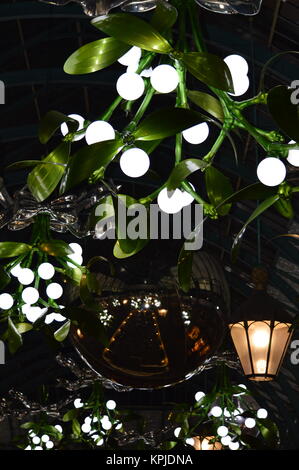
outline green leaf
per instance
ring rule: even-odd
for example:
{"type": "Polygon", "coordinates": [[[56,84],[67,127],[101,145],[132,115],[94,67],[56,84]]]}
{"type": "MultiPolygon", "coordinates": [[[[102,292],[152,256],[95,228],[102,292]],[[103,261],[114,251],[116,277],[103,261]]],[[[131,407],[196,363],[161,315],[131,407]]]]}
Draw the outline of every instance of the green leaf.
{"type": "Polygon", "coordinates": [[[115,140],[105,141],[81,148],[73,157],[71,157],[63,180],[61,186],[60,193],[62,194],[87,179],[96,171],[101,169],[105,170],[106,167],[113,159],[116,156],[123,146],[120,139],[115,140]]]}
{"type": "Polygon", "coordinates": [[[81,429],[79,421],[76,418],[72,420],[72,433],[77,437],[79,437],[81,434],[81,429]]]}
{"type": "Polygon", "coordinates": [[[291,200],[290,199],[286,199],[280,198],[274,205],[275,208],[282,216],[286,218],[291,219],[294,217],[294,211],[291,200]]]}
{"type": "Polygon", "coordinates": [[[279,432],[276,424],[269,419],[264,419],[266,420],[258,421],[258,427],[263,437],[267,444],[270,448],[274,448],[277,447],[279,439],[279,432]]]}
{"type": "Polygon", "coordinates": [[[188,95],[189,99],[195,104],[202,109],[207,112],[215,118],[222,122],[224,121],[224,116],[223,109],[219,100],[213,96],[207,93],[193,90],[189,90],[188,95]]]}
{"type": "Polygon", "coordinates": [[[248,186],[236,192],[220,203],[217,209],[224,205],[244,200],[262,200],[267,198],[277,193],[277,187],[268,187],[260,183],[255,183],[248,186]]]}
{"type": "Polygon", "coordinates": [[[16,257],[20,255],[25,254],[31,251],[32,247],[32,246],[25,243],[13,242],[1,242],[0,245],[0,258],[5,258],[16,257]]]}
{"type": "Polygon", "coordinates": [[[178,276],[179,284],[182,290],[187,293],[189,291],[191,283],[192,270],[193,260],[193,251],[186,251],[183,247],[180,253],[178,261],[178,276]]]}
{"type": "Polygon", "coordinates": [[[71,321],[69,320],[63,324],[59,329],[55,331],[54,335],[55,339],[59,342],[63,342],[66,339],[70,331],[71,321]]]}
{"type": "MultiPolygon", "coordinates": [[[[211,203],[215,208],[220,206],[221,202],[229,197],[233,193],[233,189],[230,180],[214,167],[210,166],[206,168],[205,174],[205,178],[206,188],[209,199],[211,203]]],[[[228,205],[223,205],[218,209],[218,213],[223,216],[228,214],[231,208],[231,204],[226,204],[228,205]]]]}
{"type": "Polygon", "coordinates": [[[20,333],[18,331],[15,325],[9,316],[8,320],[7,339],[7,340],[10,353],[13,354],[22,346],[22,337],[20,333]]]}
{"type": "Polygon", "coordinates": [[[87,44],[81,47],[68,58],[64,65],[64,71],[69,74],[86,74],[95,72],[103,69],[111,65],[127,52],[129,48],[128,45],[112,37],[108,37],[87,44]]]}
{"type": "Polygon", "coordinates": [[[56,256],[61,256],[63,257],[69,255],[73,253],[73,251],[67,243],[61,240],[55,240],[47,242],[46,242],[39,244],[38,248],[43,252],[49,254],[47,255],[58,257],[56,256]]]}
{"type": "Polygon", "coordinates": [[[173,441],[167,441],[161,444],[161,449],[167,451],[173,449],[177,444],[177,442],[173,441]]]}
{"type": "Polygon", "coordinates": [[[207,167],[207,163],[202,160],[196,159],[186,159],[179,163],[173,170],[168,180],[167,185],[168,190],[174,190],[190,175],[198,170],[202,170],[207,167]]]}
{"type": "Polygon", "coordinates": [[[65,167],[65,164],[56,163],[52,162],[46,162],[39,160],[22,160],[24,161],[19,161],[12,164],[7,167],[6,168],[7,171],[12,171],[18,170],[29,167],[34,167],[38,165],[60,165],[64,167],[65,167]]]}
{"type": "Polygon", "coordinates": [[[28,176],[27,182],[29,189],[37,201],[41,202],[50,196],[57,186],[63,175],[66,169],[66,165],[69,159],[70,147],[70,143],[63,142],[44,159],[42,164],[35,167],[28,176]],[[49,166],[48,162],[55,164],[49,166]]]}
{"type": "Polygon", "coordinates": [[[228,67],[222,59],[215,55],[203,52],[191,52],[182,54],[181,59],[189,72],[202,82],[210,86],[229,92],[234,92],[232,76],[228,67]]]}
{"type": "Polygon", "coordinates": [[[63,419],[62,417],[63,422],[67,422],[72,421],[77,418],[79,411],[78,409],[73,409],[71,410],[70,410],[64,414],[63,419]]]}
{"type": "Polygon", "coordinates": [[[166,108],[154,112],[145,118],[139,125],[133,134],[136,140],[147,141],[162,139],[172,136],[202,122],[210,120],[208,118],[197,112],[191,110],[180,108],[166,108]]]}
{"type": "Polygon", "coordinates": [[[258,217],[269,208],[279,199],[279,195],[274,195],[265,200],[256,208],[242,228],[241,230],[235,238],[233,243],[232,250],[232,258],[233,262],[235,262],[237,258],[239,250],[240,245],[244,234],[248,225],[254,220],[258,217]]]}
{"type": "Polygon", "coordinates": [[[33,327],[32,324],[23,322],[24,323],[19,323],[15,325],[17,330],[20,334],[23,334],[31,330],[32,330],[33,327]]]}
{"type": "Polygon", "coordinates": [[[299,142],[299,106],[292,103],[291,100],[291,96],[294,90],[289,89],[285,86],[280,85],[270,90],[268,94],[267,102],[270,113],[278,126],[294,141],[299,142]]]}
{"type": "Polygon", "coordinates": [[[87,308],[96,312],[99,311],[99,303],[97,302],[89,289],[88,282],[88,275],[87,273],[83,273],[81,278],[80,285],[80,298],[84,306],[88,307],[87,308]]]}
{"type": "Polygon", "coordinates": [[[36,425],[35,424],[34,422],[25,422],[27,423],[22,423],[24,424],[20,425],[20,428],[25,429],[34,429],[32,428],[36,425]]]}
{"type": "Polygon", "coordinates": [[[79,123],[75,120],[60,112],[54,111],[50,111],[43,117],[40,123],[38,133],[39,139],[42,144],[47,143],[61,125],[63,123],[68,123],[68,127],[70,132],[74,132],[78,129],[79,123]]]}
{"type": "Polygon", "coordinates": [[[124,259],[132,256],[136,254],[142,250],[149,242],[149,240],[147,239],[139,239],[135,240],[132,240],[132,243],[129,250],[120,245],[120,241],[118,240],[114,246],[113,252],[114,256],[118,259],[124,259]]]}
{"type": "Polygon", "coordinates": [[[69,267],[66,269],[64,271],[65,276],[70,279],[76,284],[79,285],[82,277],[82,270],[79,268],[74,266],[73,268],[69,267]]]}
{"type": "Polygon", "coordinates": [[[0,268],[0,289],[3,289],[10,283],[11,279],[11,278],[7,272],[1,267],[0,268]]]}
{"type": "Polygon", "coordinates": [[[152,25],[156,30],[162,34],[171,28],[176,22],[178,15],[178,11],[174,6],[167,2],[163,0],[158,0],[157,5],[151,20],[152,25]]]}
{"type": "Polygon", "coordinates": [[[111,14],[105,16],[96,17],[92,22],[93,26],[107,34],[125,43],[133,46],[137,46],[143,49],[154,52],[163,54],[167,54],[172,51],[172,47],[168,42],[155,28],[145,21],[133,15],[121,13],[111,14]]]}

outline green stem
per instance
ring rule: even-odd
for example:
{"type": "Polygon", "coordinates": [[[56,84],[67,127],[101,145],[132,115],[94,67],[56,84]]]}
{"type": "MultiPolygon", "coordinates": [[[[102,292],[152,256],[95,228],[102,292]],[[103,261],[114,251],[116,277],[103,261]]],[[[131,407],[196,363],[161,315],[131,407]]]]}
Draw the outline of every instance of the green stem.
{"type": "Polygon", "coordinates": [[[134,120],[131,121],[129,125],[125,128],[124,132],[133,132],[142,118],[146,111],[155,93],[155,91],[151,85],[149,85],[145,96],[143,101],[140,106],[135,115],[134,120]]]}
{"type": "Polygon", "coordinates": [[[108,108],[102,115],[100,118],[100,120],[106,121],[110,121],[109,120],[113,114],[114,110],[115,111],[122,101],[122,97],[120,96],[118,96],[108,108]]]}
{"type": "Polygon", "coordinates": [[[241,110],[245,109],[250,106],[254,105],[263,104],[267,104],[267,98],[268,94],[267,93],[263,93],[261,92],[256,96],[250,99],[239,102],[235,102],[236,107],[241,110]]]}
{"type": "Polygon", "coordinates": [[[224,125],[219,134],[215,142],[210,150],[203,158],[203,160],[209,163],[211,162],[214,157],[221,146],[223,142],[226,137],[229,130],[229,127],[228,127],[224,125]]]}

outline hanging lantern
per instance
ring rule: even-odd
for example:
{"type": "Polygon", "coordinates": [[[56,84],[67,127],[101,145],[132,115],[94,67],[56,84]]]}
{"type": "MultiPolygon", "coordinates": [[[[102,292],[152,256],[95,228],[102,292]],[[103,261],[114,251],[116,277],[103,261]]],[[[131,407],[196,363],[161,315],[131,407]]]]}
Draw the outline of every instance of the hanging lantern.
{"type": "Polygon", "coordinates": [[[255,291],[251,297],[239,307],[239,309],[234,313],[232,321],[229,326],[232,338],[242,366],[244,373],[250,380],[259,381],[269,381],[274,379],[278,374],[292,336],[292,320],[290,316],[284,309],[281,303],[269,296],[265,290],[267,282],[267,274],[265,270],[261,268],[255,268],[253,271],[253,281],[255,284],[255,291]]]}

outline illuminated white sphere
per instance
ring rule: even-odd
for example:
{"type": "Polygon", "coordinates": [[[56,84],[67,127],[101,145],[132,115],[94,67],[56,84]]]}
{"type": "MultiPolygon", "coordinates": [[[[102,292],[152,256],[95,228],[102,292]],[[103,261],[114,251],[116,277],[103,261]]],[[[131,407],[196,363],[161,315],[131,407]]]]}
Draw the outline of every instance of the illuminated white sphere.
{"type": "MultiPolygon", "coordinates": [[[[68,255],[68,257],[69,259],[74,261],[76,264],[81,265],[83,264],[83,259],[82,255],[81,255],[77,253],[75,253],[68,255]]],[[[75,266],[71,261],[66,263],[68,264],[67,265],[72,268],[76,267],[75,266]]]]}
{"type": "Polygon", "coordinates": [[[58,322],[61,322],[67,320],[65,319],[67,318],[62,315],[58,313],[53,313],[54,317],[54,320],[58,322]]]}
{"type": "Polygon", "coordinates": [[[63,431],[62,427],[60,427],[62,426],[58,424],[54,426],[58,432],[62,433],[63,431]]]}
{"type": "Polygon", "coordinates": [[[78,398],[74,400],[74,407],[77,409],[82,408],[84,405],[80,398],[78,398]]]}
{"type": "Polygon", "coordinates": [[[267,157],[260,162],[257,168],[257,175],[260,182],[267,186],[276,186],[280,184],[284,181],[286,174],[286,168],[283,162],[277,158],[273,157],[267,157]]]}
{"type": "Polygon", "coordinates": [[[226,63],[230,70],[232,74],[238,74],[247,75],[249,70],[248,64],[246,60],[242,56],[235,54],[234,54],[227,56],[224,60],[225,64],[226,63]]]}
{"type": "Polygon", "coordinates": [[[71,243],[70,242],[69,247],[72,249],[75,254],[82,255],[83,251],[81,245],[80,245],[77,243],[71,243]]]}
{"type": "Polygon", "coordinates": [[[255,427],[256,423],[255,419],[253,418],[246,418],[245,421],[245,423],[244,423],[246,427],[250,429],[255,427]]]}
{"type": "Polygon", "coordinates": [[[52,441],[48,441],[46,444],[46,448],[48,449],[52,449],[54,447],[54,443],[52,441]]]}
{"type": "Polygon", "coordinates": [[[116,86],[118,94],[124,99],[130,101],[136,100],[142,96],[144,92],[145,88],[145,84],[143,79],[139,74],[129,72],[124,74],[120,76],[117,82],[116,86]]]}
{"type": "Polygon", "coordinates": [[[152,74],[153,70],[153,68],[151,67],[148,69],[143,70],[140,74],[140,76],[146,78],[150,78],[152,74]]]}
{"type": "Polygon", "coordinates": [[[125,66],[129,66],[134,65],[137,63],[139,63],[142,53],[142,51],[139,47],[135,46],[134,46],[126,53],[121,57],[118,60],[119,63],[125,66]]]}
{"type": "Polygon", "coordinates": [[[24,289],[22,293],[22,298],[25,303],[30,305],[34,304],[38,301],[39,297],[39,293],[37,289],[32,287],[28,287],[24,289]]]}
{"type": "Polygon", "coordinates": [[[34,450],[42,450],[44,449],[40,446],[37,446],[37,448],[36,446],[34,450]]]}
{"type": "Polygon", "coordinates": [[[195,400],[198,402],[203,398],[205,397],[205,393],[201,391],[198,391],[195,395],[195,400]]]}
{"type": "Polygon", "coordinates": [[[222,409],[218,406],[214,406],[211,410],[211,412],[212,416],[216,417],[220,417],[222,414],[222,409]]]}
{"type": "Polygon", "coordinates": [[[242,384],[238,384],[238,387],[244,389],[244,392],[240,392],[235,394],[232,395],[234,396],[240,396],[245,394],[247,392],[245,392],[247,389],[246,385],[242,384]]]}
{"type": "MultiPolygon", "coordinates": [[[[67,116],[69,117],[77,121],[78,121],[79,125],[77,130],[76,132],[80,131],[83,129],[85,120],[84,119],[83,117],[77,114],[71,114],[67,116]]],[[[61,126],[61,132],[63,136],[65,136],[69,133],[69,129],[67,123],[63,123],[61,126]]],[[[82,135],[76,135],[73,137],[73,141],[77,141],[81,140],[84,136],[84,133],[80,134],[82,135]]]]}
{"type": "Polygon", "coordinates": [[[50,438],[49,436],[45,434],[45,436],[44,434],[41,438],[42,442],[46,443],[47,442],[51,439],[50,438]]]}
{"type": "Polygon", "coordinates": [[[132,148],[122,153],[120,160],[120,166],[122,170],[126,175],[130,177],[137,178],[143,176],[148,170],[150,166],[150,162],[149,157],[146,152],[141,149],[137,148],[132,148]]]}
{"type": "Polygon", "coordinates": [[[102,438],[95,444],[98,446],[102,446],[104,444],[104,440],[102,438]]]}
{"type": "Polygon", "coordinates": [[[57,283],[52,283],[48,285],[46,290],[47,296],[51,299],[55,300],[61,297],[63,293],[63,289],[61,285],[57,283]]]}
{"type": "Polygon", "coordinates": [[[108,122],[104,121],[95,121],[89,125],[86,131],[85,138],[88,145],[91,145],[96,143],[115,139],[115,132],[113,128],[108,122]]]}
{"type": "Polygon", "coordinates": [[[112,410],[114,410],[116,407],[116,402],[113,400],[108,400],[106,404],[107,409],[112,410]]]}
{"type": "Polygon", "coordinates": [[[168,191],[167,188],[163,188],[160,192],[157,199],[158,204],[161,210],[166,213],[170,214],[174,214],[178,212],[182,209],[183,205],[182,200],[182,194],[181,192],[178,188],[174,191],[168,191]]]}
{"type": "Polygon", "coordinates": [[[241,408],[237,408],[239,409],[234,410],[233,415],[234,413],[234,417],[235,416],[243,415],[241,414],[245,411],[241,408]]]}
{"type": "Polygon", "coordinates": [[[179,83],[179,77],[177,72],[175,68],[169,65],[163,64],[155,68],[152,73],[150,78],[152,87],[160,93],[169,93],[175,90],[179,83]]]}
{"type": "Polygon", "coordinates": [[[187,444],[191,446],[194,446],[195,442],[193,438],[188,438],[185,440],[186,444],[187,444]]]}
{"type": "Polygon", "coordinates": [[[206,122],[202,122],[202,123],[196,125],[188,129],[187,129],[182,133],[185,140],[191,144],[196,145],[203,143],[208,137],[209,135],[209,127],[207,123],[206,122]]]}
{"type": "Polygon", "coordinates": [[[120,424],[117,424],[115,428],[116,430],[120,430],[123,426],[122,423],[118,423],[120,424]]]}
{"type": "Polygon", "coordinates": [[[177,437],[178,438],[180,434],[181,430],[181,427],[179,427],[175,429],[174,432],[175,437],[177,437]]]}
{"type": "Polygon", "coordinates": [[[228,433],[228,428],[225,426],[219,426],[217,430],[217,434],[221,437],[225,437],[228,433]]]}
{"type": "MultiPolygon", "coordinates": [[[[136,64],[131,64],[131,65],[127,67],[126,73],[137,73],[139,67],[139,63],[134,63],[136,64]]],[[[141,74],[140,75],[141,77],[141,74]]]]}
{"type": "Polygon", "coordinates": [[[10,294],[6,293],[4,293],[0,295],[0,309],[7,310],[8,310],[12,307],[14,303],[14,299],[13,298],[10,294]]]}
{"type": "MultiPolygon", "coordinates": [[[[296,167],[299,167],[299,150],[293,149],[295,150],[289,150],[287,160],[290,164],[296,167]]],[[[296,142],[294,141],[290,141],[289,144],[293,144],[296,142]]]]}
{"type": "Polygon", "coordinates": [[[50,263],[45,262],[40,265],[38,269],[38,274],[40,277],[40,278],[45,280],[49,280],[53,277],[55,273],[55,269],[53,265],[50,263]]]}
{"type": "Polygon", "coordinates": [[[229,449],[232,450],[238,450],[239,448],[239,442],[230,442],[229,445],[229,449]]]}
{"type": "Polygon", "coordinates": [[[229,445],[231,441],[231,437],[228,435],[227,435],[223,437],[222,436],[221,441],[222,445],[227,446],[229,445]]]}
{"type": "Polygon", "coordinates": [[[101,425],[103,429],[108,431],[109,430],[112,428],[112,424],[109,419],[108,417],[103,417],[105,418],[101,419],[101,425]]]}
{"type": "Polygon", "coordinates": [[[84,423],[81,427],[82,432],[87,433],[89,433],[91,431],[91,427],[90,424],[86,423],[84,423]]]}
{"type": "Polygon", "coordinates": [[[20,284],[25,285],[30,285],[34,280],[34,273],[31,269],[27,268],[23,268],[25,269],[22,269],[18,277],[20,284]]]}
{"type": "Polygon", "coordinates": [[[45,324],[51,324],[55,319],[55,314],[53,313],[49,314],[48,314],[45,319],[45,324]]]}
{"type": "Polygon", "coordinates": [[[266,419],[268,415],[268,413],[266,409],[260,408],[257,412],[257,417],[260,419],[266,419]]]}
{"type": "Polygon", "coordinates": [[[12,268],[10,272],[11,275],[15,277],[19,277],[20,273],[21,273],[22,269],[20,265],[21,264],[18,264],[12,268]]]}
{"type": "MultiPolygon", "coordinates": [[[[33,323],[41,316],[44,311],[44,310],[39,307],[32,307],[30,304],[27,309],[26,307],[25,313],[26,317],[29,322],[33,323]]],[[[24,305],[23,307],[25,307],[24,305]]]]}
{"type": "Polygon", "coordinates": [[[233,79],[234,93],[229,93],[230,95],[235,96],[241,96],[246,93],[249,88],[250,82],[248,76],[241,76],[243,75],[237,76],[237,77],[233,75],[233,79]]]}
{"type": "Polygon", "coordinates": [[[32,450],[31,446],[28,445],[24,450],[32,450]]]}
{"type": "Polygon", "coordinates": [[[37,445],[40,443],[40,438],[38,436],[34,436],[36,437],[33,437],[32,442],[37,445]]]}
{"type": "Polygon", "coordinates": [[[85,418],[84,422],[88,424],[91,424],[92,420],[90,416],[89,416],[85,418]]]}

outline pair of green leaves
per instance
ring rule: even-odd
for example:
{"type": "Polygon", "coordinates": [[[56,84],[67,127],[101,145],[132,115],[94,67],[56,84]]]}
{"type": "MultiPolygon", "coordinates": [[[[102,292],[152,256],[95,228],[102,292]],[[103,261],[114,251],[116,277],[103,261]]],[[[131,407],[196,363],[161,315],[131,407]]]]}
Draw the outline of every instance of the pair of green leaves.
{"type": "Polygon", "coordinates": [[[273,118],[277,124],[290,138],[296,142],[299,142],[299,107],[298,103],[293,102],[292,96],[295,90],[289,89],[285,86],[277,86],[269,91],[267,99],[267,104],[270,112],[273,118]]]}

